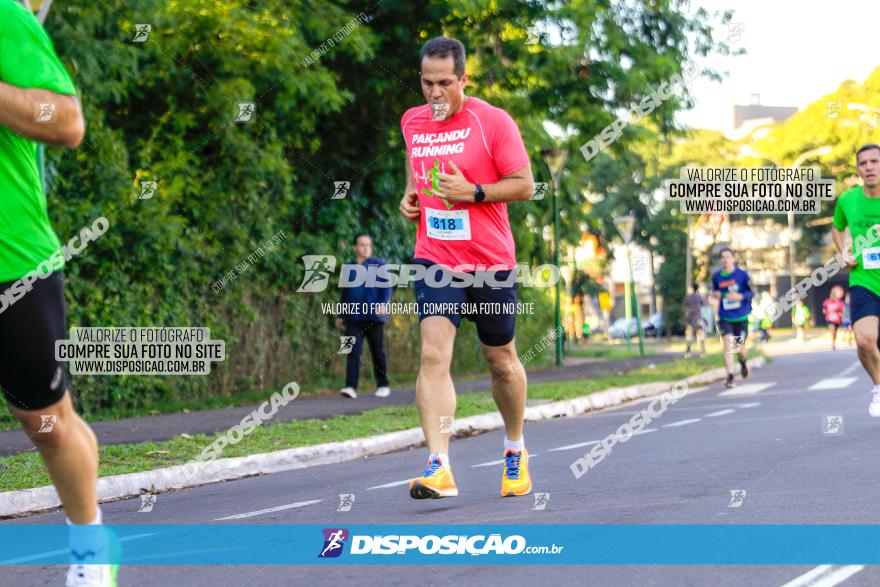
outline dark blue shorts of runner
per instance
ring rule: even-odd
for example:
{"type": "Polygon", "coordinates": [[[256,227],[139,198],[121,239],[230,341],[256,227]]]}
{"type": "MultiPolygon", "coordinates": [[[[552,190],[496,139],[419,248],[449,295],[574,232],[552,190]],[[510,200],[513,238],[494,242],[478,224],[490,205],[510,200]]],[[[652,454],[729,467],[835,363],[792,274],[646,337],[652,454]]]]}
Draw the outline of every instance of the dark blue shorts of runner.
{"type": "Polygon", "coordinates": [[[748,333],[748,321],[746,320],[733,322],[724,320],[719,320],[719,327],[722,333],[726,335],[732,335],[745,338],[748,333]]]}
{"type": "Polygon", "coordinates": [[[868,289],[862,286],[853,286],[849,288],[850,300],[850,311],[851,321],[854,325],[860,319],[867,316],[875,316],[880,317],[880,296],[868,289]]]}
{"type": "Polygon", "coordinates": [[[464,282],[454,274],[436,264],[427,268],[426,277],[414,281],[420,321],[431,316],[445,316],[457,329],[462,317],[474,322],[480,342],[488,346],[502,346],[512,341],[515,334],[516,308],[518,297],[518,285],[516,281],[516,274],[514,270],[470,273],[476,279],[472,285],[461,286],[464,282]],[[504,284],[499,286],[493,286],[493,279],[495,284],[504,284]]]}

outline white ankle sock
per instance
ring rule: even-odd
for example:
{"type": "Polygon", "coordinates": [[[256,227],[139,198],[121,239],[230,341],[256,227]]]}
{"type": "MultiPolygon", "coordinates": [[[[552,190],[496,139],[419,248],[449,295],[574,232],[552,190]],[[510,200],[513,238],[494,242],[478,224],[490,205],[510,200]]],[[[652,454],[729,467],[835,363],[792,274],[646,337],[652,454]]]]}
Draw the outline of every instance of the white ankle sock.
{"type": "MultiPolygon", "coordinates": [[[[100,507],[96,507],[96,516],[94,520],[85,525],[97,525],[102,524],[102,512],[100,507]]],[[[77,525],[72,522],[66,515],[65,517],[66,523],[69,525],[77,525]]]]}
{"type": "MultiPolygon", "coordinates": [[[[69,543],[72,550],[83,555],[89,551],[93,551],[97,553],[104,550],[107,546],[107,539],[104,530],[95,527],[102,525],[102,512],[98,507],[95,519],[91,522],[87,524],[75,524],[71,522],[69,518],[65,517],[69,530],[69,543]]],[[[71,555],[71,564],[80,563],[84,561],[76,559],[71,555]]]]}
{"type": "Polygon", "coordinates": [[[449,456],[445,453],[435,452],[430,454],[429,459],[436,457],[440,462],[442,466],[449,466],[449,456]]]}
{"type": "Polygon", "coordinates": [[[520,452],[524,449],[524,437],[522,437],[516,441],[511,440],[505,435],[503,448],[505,453],[509,450],[520,452]]]}

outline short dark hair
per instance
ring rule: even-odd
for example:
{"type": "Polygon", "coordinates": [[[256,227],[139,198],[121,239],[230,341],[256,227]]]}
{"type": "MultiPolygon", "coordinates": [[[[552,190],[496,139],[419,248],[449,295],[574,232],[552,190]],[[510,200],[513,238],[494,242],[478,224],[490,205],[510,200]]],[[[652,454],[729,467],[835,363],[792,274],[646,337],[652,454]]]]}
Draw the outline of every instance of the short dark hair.
{"type": "Polygon", "coordinates": [[[366,237],[370,239],[372,243],[372,237],[367,233],[360,232],[362,233],[357,233],[354,237],[352,241],[352,245],[357,245],[357,243],[358,239],[362,237],[366,237]]]}
{"type": "Polygon", "coordinates": [[[719,257],[725,252],[730,252],[735,258],[735,252],[729,247],[724,246],[718,253],[719,257]]]}
{"type": "Polygon", "coordinates": [[[699,289],[699,285],[696,283],[692,283],[692,288],[693,292],[697,293],[699,289]]]}
{"type": "Polygon", "coordinates": [[[871,143],[861,146],[856,153],[856,162],[858,165],[859,155],[864,152],[872,149],[876,149],[880,152],[880,145],[871,143]]]}
{"type": "Polygon", "coordinates": [[[442,36],[433,38],[425,43],[421,50],[419,64],[420,71],[424,57],[440,58],[442,59],[452,55],[454,63],[454,72],[457,77],[461,78],[465,72],[465,64],[466,58],[465,47],[459,40],[442,36]]]}

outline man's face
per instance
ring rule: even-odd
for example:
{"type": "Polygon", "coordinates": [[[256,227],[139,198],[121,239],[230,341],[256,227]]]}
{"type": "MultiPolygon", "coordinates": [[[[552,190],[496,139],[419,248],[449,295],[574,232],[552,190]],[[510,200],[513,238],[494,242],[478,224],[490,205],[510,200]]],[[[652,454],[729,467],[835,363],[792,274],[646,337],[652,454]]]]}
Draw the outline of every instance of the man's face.
{"type": "Polygon", "coordinates": [[[465,72],[460,79],[454,73],[454,60],[451,54],[444,58],[426,57],[422,60],[421,73],[421,85],[426,102],[431,106],[434,120],[442,121],[450,118],[461,110],[464,99],[463,91],[467,81],[467,76],[465,72]]]}
{"type": "Polygon", "coordinates": [[[880,185],[880,150],[871,148],[858,155],[857,171],[863,181],[865,186],[873,188],[880,185]]]}
{"type": "Polygon", "coordinates": [[[372,249],[372,245],[370,237],[366,236],[362,236],[357,239],[355,246],[354,244],[354,249],[357,256],[362,258],[366,258],[371,256],[372,249]]]}
{"type": "Polygon", "coordinates": [[[733,254],[729,251],[725,251],[721,253],[721,261],[722,265],[726,271],[730,270],[734,267],[735,263],[735,258],[733,254]]]}

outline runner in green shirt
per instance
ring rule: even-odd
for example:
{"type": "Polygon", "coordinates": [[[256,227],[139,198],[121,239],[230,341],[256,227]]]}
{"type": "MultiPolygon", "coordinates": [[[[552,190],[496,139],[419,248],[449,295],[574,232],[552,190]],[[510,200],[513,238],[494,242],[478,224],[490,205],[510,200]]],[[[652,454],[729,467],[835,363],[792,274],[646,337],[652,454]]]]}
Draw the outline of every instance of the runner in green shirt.
{"type": "Polygon", "coordinates": [[[63,255],[56,254],[60,244],[50,225],[38,167],[37,142],[75,149],[84,137],[84,121],[72,80],[58,59],[50,39],[32,13],[13,0],[0,0],[0,386],[14,413],[42,455],[71,526],[71,566],[66,579],[67,586],[104,587],[116,585],[116,565],[95,563],[110,547],[103,533],[92,531],[102,521],[96,495],[98,452],[95,434],[75,412],[67,388],[67,376],[62,364],[55,360],[55,341],[67,337],[64,306],[63,255]],[[42,275],[32,273],[40,266],[42,275]]]}
{"type": "Polygon", "coordinates": [[[851,317],[860,361],[874,383],[869,413],[874,417],[880,417],[880,351],[878,347],[878,330],[880,326],[880,156],[880,145],[870,144],[860,148],[856,153],[857,171],[864,185],[852,188],[841,195],[836,201],[832,231],[834,243],[851,268],[850,279],[851,317]]]}

